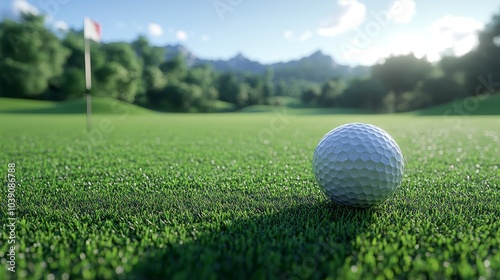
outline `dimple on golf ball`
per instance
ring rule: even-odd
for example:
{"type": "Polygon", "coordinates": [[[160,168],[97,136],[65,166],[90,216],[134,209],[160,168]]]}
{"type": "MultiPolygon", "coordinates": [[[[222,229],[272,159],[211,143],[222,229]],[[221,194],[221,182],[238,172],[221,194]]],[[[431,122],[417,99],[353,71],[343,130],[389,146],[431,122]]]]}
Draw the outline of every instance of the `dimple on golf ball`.
{"type": "Polygon", "coordinates": [[[373,125],[361,123],[350,123],[338,127],[332,130],[323,137],[315,150],[313,158],[313,168],[315,176],[327,196],[333,201],[339,204],[357,207],[369,207],[381,203],[394,193],[401,183],[404,170],[404,162],[402,152],[393,138],[386,132],[380,128],[373,125]]]}

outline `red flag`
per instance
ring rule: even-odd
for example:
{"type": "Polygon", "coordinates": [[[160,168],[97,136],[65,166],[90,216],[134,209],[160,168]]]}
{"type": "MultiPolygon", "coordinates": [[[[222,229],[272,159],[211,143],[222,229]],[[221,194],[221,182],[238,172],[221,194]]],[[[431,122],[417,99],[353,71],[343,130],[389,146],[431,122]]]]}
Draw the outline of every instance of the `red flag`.
{"type": "Polygon", "coordinates": [[[100,24],[96,22],[91,19],[86,17],[84,20],[84,34],[85,38],[98,42],[102,41],[101,40],[101,28],[100,24]]]}

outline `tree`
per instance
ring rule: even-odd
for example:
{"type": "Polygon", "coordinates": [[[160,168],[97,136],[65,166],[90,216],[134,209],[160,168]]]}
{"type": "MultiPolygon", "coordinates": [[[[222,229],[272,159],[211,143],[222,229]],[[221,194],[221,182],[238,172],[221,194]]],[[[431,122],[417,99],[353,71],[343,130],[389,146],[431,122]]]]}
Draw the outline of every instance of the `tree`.
{"type": "Polygon", "coordinates": [[[138,91],[141,82],[142,74],[141,64],[131,46],[125,43],[111,43],[109,44],[103,45],[103,50],[106,56],[106,65],[100,69],[97,76],[99,81],[110,96],[128,102],[133,102],[138,91]]]}
{"type": "Polygon", "coordinates": [[[157,105],[159,108],[164,109],[171,111],[190,112],[195,112],[199,110],[196,106],[202,102],[203,97],[203,93],[200,87],[196,85],[188,84],[184,82],[180,81],[175,81],[171,80],[162,91],[160,95],[159,103],[157,105]]]}
{"type": "Polygon", "coordinates": [[[145,36],[141,35],[134,41],[131,44],[136,54],[141,60],[144,67],[151,66],[158,66],[165,61],[165,49],[160,47],[152,46],[149,42],[145,36]]]}
{"type": "Polygon", "coordinates": [[[264,102],[264,88],[265,84],[264,77],[259,75],[251,74],[247,74],[244,78],[244,83],[249,85],[250,88],[251,89],[247,91],[248,95],[247,105],[254,105],[263,104],[264,102]]]}
{"type": "Polygon", "coordinates": [[[275,92],[274,81],[273,83],[274,77],[274,72],[271,68],[267,68],[265,73],[264,78],[263,95],[266,103],[268,103],[270,98],[274,96],[275,92]]]}
{"type": "Polygon", "coordinates": [[[158,108],[158,104],[160,104],[162,99],[162,91],[165,87],[168,81],[167,81],[166,77],[162,71],[158,67],[154,66],[146,66],[144,70],[143,79],[143,85],[145,85],[146,90],[144,95],[139,95],[139,100],[135,100],[139,103],[154,108],[158,108]]]}
{"type": "MultiPolygon", "coordinates": [[[[66,60],[64,66],[64,73],[58,80],[57,87],[50,92],[47,99],[56,100],[64,100],[72,98],[81,97],[85,91],[85,76],[84,53],[83,31],[69,30],[62,40],[62,45],[69,50],[69,55],[66,60]]],[[[91,54],[91,68],[93,77],[97,77],[98,71],[106,64],[106,59],[98,43],[90,42],[91,46],[90,50],[91,54]]],[[[93,89],[99,89],[100,85],[97,79],[93,79],[93,89]]]]}
{"type": "Polygon", "coordinates": [[[250,85],[247,83],[240,83],[238,89],[236,97],[235,104],[235,105],[240,108],[246,106],[248,103],[249,97],[251,94],[252,89],[250,85]]]}
{"type": "Polygon", "coordinates": [[[163,72],[157,67],[155,66],[149,65],[151,66],[146,66],[144,70],[144,83],[147,87],[147,91],[158,91],[165,87],[166,83],[167,82],[163,72]]]}
{"type": "Polygon", "coordinates": [[[462,67],[465,73],[465,78],[467,87],[467,91],[471,95],[489,93],[493,93],[499,90],[498,86],[494,84],[500,80],[500,12],[499,14],[494,15],[491,21],[482,32],[480,32],[478,37],[479,43],[475,50],[464,56],[462,67]]]}
{"type": "Polygon", "coordinates": [[[187,75],[184,81],[188,84],[195,85],[199,87],[202,93],[202,98],[198,100],[192,105],[201,111],[211,111],[218,97],[218,90],[214,86],[214,74],[210,66],[206,65],[200,65],[193,68],[189,70],[187,75]]]}
{"type": "Polygon", "coordinates": [[[321,95],[321,88],[318,86],[312,86],[302,92],[301,98],[301,102],[306,105],[311,105],[316,104],[318,100],[321,95]]]}
{"type": "Polygon", "coordinates": [[[396,111],[401,111],[400,107],[402,94],[413,89],[417,84],[420,81],[432,70],[432,64],[431,64],[423,58],[418,60],[413,54],[408,55],[396,56],[387,58],[384,63],[373,66],[372,71],[372,76],[382,82],[394,95],[393,110],[396,111]]]}
{"type": "Polygon", "coordinates": [[[133,49],[140,61],[142,68],[141,80],[136,97],[136,103],[141,104],[147,104],[149,95],[151,95],[149,91],[155,91],[159,90],[156,83],[159,79],[158,72],[162,72],[159,67],[165,60],[165,49],[160,47],[152,46],[145,36],[141,35],[136,40],[131,43],[133,49]],[[149,76],[154,75],[156,76],[149,76]]]}
{"type": "Polygon", "coordinates": [[[463,88],[453,79],[449,76],[443,76],[439,77],[433,77],[424,79],[420,85],[416,88],[415,92],[422,96],[429,96],[426,98],[420,98],[421,102],[425,100],[425,103],[415,104],[412,109],[416,109],[433,105],[437,105],[449,102],[464,96],[463,94],[463,88]]]}
{"type": "Polygon", "coordinates": [[[147,95],[148,102],[151,107],[162,110],[188,112],[207,112],[213,110],[216,101],[218,97],[218,91],[214,84],[215,74],[209,66],[205,65],[196,66],[188,70],[183,58],[179,56],[169,61],[166,61],[158,67],[154,66],[148,66],[146,70],[148,78],[145,82],[149,84],[150,88],[148,88],[147,95]]]}
{"type": "Polygon", "coordinates": [[[321,93],[321,94],[318,99],[318,105],[322,107],[334,107],[336,104],[338,107],[338,99],[342,93],[344,88],[340,80],[336,79],[332,79],[328,81],[322,86],[321,93]]]}
{"type": "Polygon", "coordinates": [[[239,85],[237,77],[235,73],[231,72],[227,72],[220,75],[217,80],[217,84],[219,95],[219,99],[223,101],[235,104],[237,103],[237,96],[239,89],[239,85]]]}
{"type": "Polygon", "coordinates": [[[465,73],[463,67],[463,60],[460,58],[449,56],[445,56],[438,63],[435,71],[422,80],[415,91],[422,95],[427,95],[429,98],[421,98],[417,100],[425,101],[427,103],[415,104],[420,107],[424,107],[432,105],[436,105],[446,103],[459,98],[467,97],[467,92],[465,88],[465,73]]]}
{"type": "Polygon", "coordinates": [[[85,77],[84,72],[80,69],[76,67],[68,67],[65,71],[61,79],[62,80],[57,95],[52,98],[53,99],[65,100],[69,98],[76,98],[82,96],[85,88],[86,87],[85,82],[85,77]]]}
{"type": "Polygon", "coordinates": [[[37,98],[41,98],[42,95],[56,79],[63,74],[63,65],[70,52],[64,47],[56,36],[45,28],[44,23],[44,17],[30,14],[24,14],[19,23],[8,20],[3,21],[0,25],[0,29],[5,36],[0,36],[0,52],[2,55],[0,58],[0,95],[5,96],[37,98]]]}
{"type": "Polygon", "coordinates": [[[186,77],[187,73],[187,66],[184,57],[181,55],[177,55],[171,60],[166,61],[160,64],[159,68],[166,74],[169,80],[182,80],[186,77]]]}
{"type": "Polygon", "coordinates": [[[495,15],[494,15],[490,23],[486,27],[479,35],[479,44],[477,48],[477,52],[480,57],[485,59],[481,61],[484,62],[484,68],[486,72],[491,72],[496,78],[500,73],[500,13],[495,15]]]}
{"type": "Polygon", "coordinates": [[[348,87],[344,91],[339,99],[339,103],[340,103],[342,107],[351,108],[359,108],[366,109],[370,111],[375,112],[383,111],[384,104],[384,100],[388,94],[388,90],[380,81],[370,78],[355,78],[349,82],[348,87]]]}

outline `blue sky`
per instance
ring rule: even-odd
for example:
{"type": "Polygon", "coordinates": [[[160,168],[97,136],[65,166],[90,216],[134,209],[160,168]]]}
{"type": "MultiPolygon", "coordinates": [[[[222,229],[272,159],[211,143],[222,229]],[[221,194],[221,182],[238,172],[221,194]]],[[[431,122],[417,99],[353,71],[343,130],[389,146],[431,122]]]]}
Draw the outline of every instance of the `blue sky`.
{"type": "Polygon", "coordinates": [[[425,56],[432,61],[437,61],[444,50],[459,55],[466,53],[476,45],[475,34],[487,24],[495,13],[500,13],[500,3],[496,0],[473,1],[467,0],[383,0],[379,1],[357,0],[187,0],[180,1],[166,0],[128,1],[109,0],[103,1],[89,0],[0,0],[0,17],[15,16],[21,11],[29,11],[48,15],[47,24],[64,29],[68,27],[82,29],[84,16],[88,16],[101,24],[104,41],[132,40],[140,34],[146,35],[154,45],[161,45],[181,43],[200,57],[215,59],[227,59],[241,52],[249,58],[264,63],[269,63],[299,58],[320,50],[332,56],[338,63],[352,65],[370,65],[390,55],[412,52],[421,57],[425,56]]]}

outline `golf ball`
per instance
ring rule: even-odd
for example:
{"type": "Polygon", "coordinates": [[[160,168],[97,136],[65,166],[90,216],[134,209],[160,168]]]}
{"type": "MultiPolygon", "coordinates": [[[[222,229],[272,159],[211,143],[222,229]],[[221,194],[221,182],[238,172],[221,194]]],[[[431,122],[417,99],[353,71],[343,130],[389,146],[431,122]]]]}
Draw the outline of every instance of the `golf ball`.
{"type": "Polygon", "coordinates": [[[361,123],[350,123],[338,127],[332,130],[323,137],[315,150],[313,158],[313,168],[315,176],[327,196],[333,201],[339,204],[357,207],[368,207],[379,204],[388,198],[398,188],[401,183],[404,170],[404,162],[402,152],[393,138],[386,132],[380,128],[373,125],[361,123]]]}

